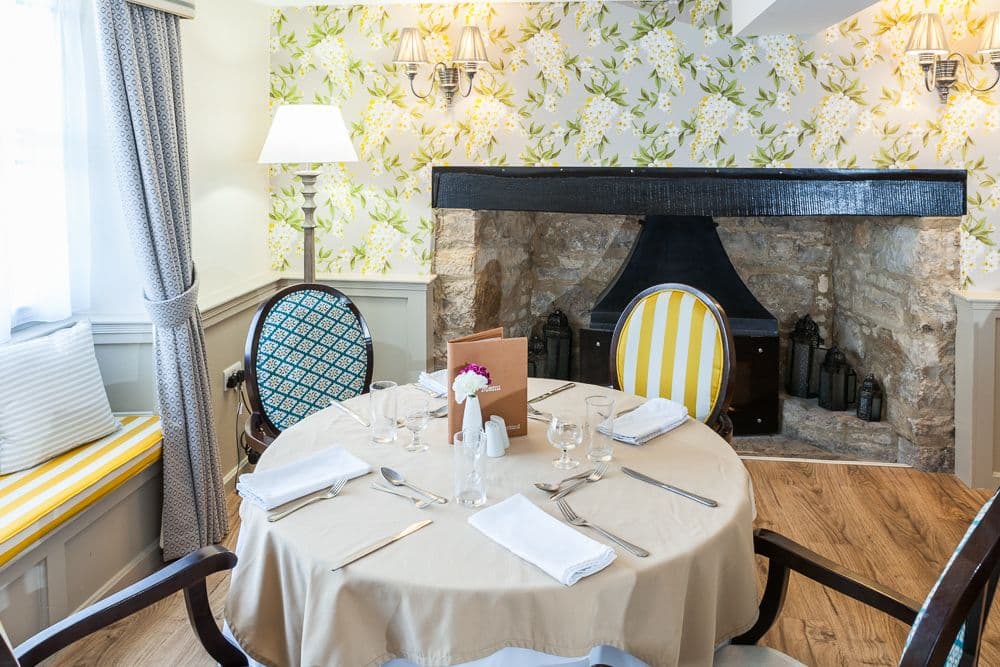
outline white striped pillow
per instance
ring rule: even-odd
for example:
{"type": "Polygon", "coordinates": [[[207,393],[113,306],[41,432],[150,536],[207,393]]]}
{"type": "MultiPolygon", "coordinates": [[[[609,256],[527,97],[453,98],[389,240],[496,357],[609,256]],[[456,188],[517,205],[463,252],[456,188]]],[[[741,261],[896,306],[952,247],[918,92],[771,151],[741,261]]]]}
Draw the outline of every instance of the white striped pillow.
{"type": "Polygon", "coordinates": [[[0,346],[0,475],[29,468],[84,443],[106,436],[120,427],[112,414],[96,359],[90,323],[84,321],[43,337],[20,343],[0,346]]]}

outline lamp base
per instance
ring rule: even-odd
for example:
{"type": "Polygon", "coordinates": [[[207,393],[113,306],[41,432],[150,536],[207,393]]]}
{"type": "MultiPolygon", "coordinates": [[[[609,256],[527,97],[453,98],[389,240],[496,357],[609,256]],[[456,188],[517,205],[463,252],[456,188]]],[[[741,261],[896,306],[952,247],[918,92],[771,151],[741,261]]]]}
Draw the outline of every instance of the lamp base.
{"type": "Polygon", "coordinates": [[[302,206],[304,220],[302,225],[303,231],[303,245],[304,283],[315,283],[315,229],[314,214],[316,207],[314,197],[316,192],[315,185],[317,179],[321,172],[315,171],[301,171],[296,173],[302,183],[302,192],[304,199],[302,206]]]}

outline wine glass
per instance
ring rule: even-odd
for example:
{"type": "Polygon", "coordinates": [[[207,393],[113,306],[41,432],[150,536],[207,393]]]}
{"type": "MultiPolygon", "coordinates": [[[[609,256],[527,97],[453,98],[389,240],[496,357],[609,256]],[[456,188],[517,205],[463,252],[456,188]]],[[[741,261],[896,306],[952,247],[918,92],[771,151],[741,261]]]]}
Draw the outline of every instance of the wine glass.
{"type": "Polygon", "coordinates": [[[421,433],[427,427],[430,415],[428,399],[418,398],[408,402],[404,418],[404,424],[407,430],[411,432],[412,437],[411,442],[405,446],[406,451],[415,453],[426,451],[429,447],[421,439],[421,433]]]}
{"type": "Polygon", "coordinates": [[[552,446],[562,450],[562,454],[560,458],[553,461],[554,468],[565,470],[573,469],[581,463],[569,457],[568,452],[581,444],[583,440],[584,431],[579,419],[571,415],[553,413],[547,432],[548,441],[552,446]]]}

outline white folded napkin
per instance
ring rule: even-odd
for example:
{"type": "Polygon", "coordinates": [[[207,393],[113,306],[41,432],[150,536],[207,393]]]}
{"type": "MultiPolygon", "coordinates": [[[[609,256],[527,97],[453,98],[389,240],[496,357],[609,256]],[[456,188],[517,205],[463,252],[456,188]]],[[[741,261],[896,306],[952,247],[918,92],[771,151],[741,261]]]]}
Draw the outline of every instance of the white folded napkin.
{"type": "Polygon", "coordinates": [[[337,479],[345,477],[351,479],[368,473],[372,469],[369,465],[341,447],[333,447],[293,463],[269,470],[244,474],[240,475],[236,488],[238,493],[246,500],[266,510],[270,510],[291,501],[331,486],[337,479]]]}
{"type": "Polygon", "coordinates": [[[431,373],[421,372],[417,383],[438,395],[446,395],[448,391],[447,382],[447,369],[442,369],[431,373]]]}
{"type": "Polygon", "coordinates": [[[565,585],[572,585],[584,577],[596,573],[609,565],[618,555],[613,549],[583,535],[576,530],[543,511],[521,494],[516,494],[493,506],[478,512],[469,517],[469,523],[493,540],[516,555],[538,567],[565,585]]]}
{"type": "Polygon", "coordinates": [[[610,435],[608,426],[606,422],[599,427],[599,431],[623,443],[634,445],[640,445],[683,424],[688,419],[688,409],[683,405],[665,398],[651,398],[634,410],[614,419],[614,433],[610,435]]]}

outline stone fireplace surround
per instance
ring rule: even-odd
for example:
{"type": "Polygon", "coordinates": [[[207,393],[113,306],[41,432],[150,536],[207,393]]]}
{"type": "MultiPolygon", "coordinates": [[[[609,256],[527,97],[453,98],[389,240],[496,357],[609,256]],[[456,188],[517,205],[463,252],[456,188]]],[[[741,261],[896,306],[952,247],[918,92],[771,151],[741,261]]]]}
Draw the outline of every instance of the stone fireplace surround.
{"type": "MultiPolygon", "coordinates": [[[[714,216],[724,246],[740,276],[761,303],[778,318],[783,345],[796,317],[809,312],[820,325],[825,341],[842,347],[860,375],[871,371],[882,383],[887,397],[883,423],[867,424],[846,413],[832,413],[817,408],[814,401],[784,398],[782,433],[855,458],[906,463],[928,470],[950,470],[954,464],[954,349],[956,318],[951,293],[958,285],[959,210],[931,203],[933,194],[921,203],[882,207],[888,212],[908,215],[871,215],[883,210],[864,202],[842,201],[826,208],[841,214],[846,206],[868,209],[866,215],[724,215],[714,216]]],[[[563,309],[575,329],[588,324],[590,310],[626,260],[639,230],[640,215],[532,210],[480,210],[447,206],[436,206],[435,258],[436,292],[435,355],[439,365],[444,359],[443,340],[498,325],[514,336],[536,333],[552,308],[563,309]]],[[[541,205],[568,208],[554,193],[541,205]]],[[[505,198],[506,208],[525,205],[505,198]]],[[[598,210],[600,206],[580,201],[579,206],[598,210]]],[[[723,214],[732,212],[716,202],[712,204],[723,214]]],[[[659,172],[719,170],[653,170],[659,172]]]]}

